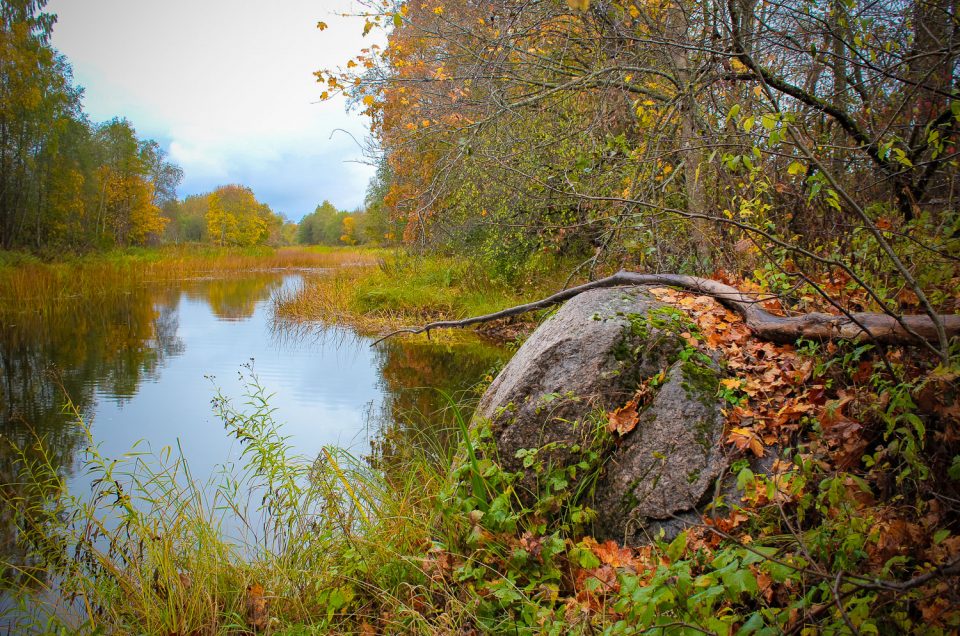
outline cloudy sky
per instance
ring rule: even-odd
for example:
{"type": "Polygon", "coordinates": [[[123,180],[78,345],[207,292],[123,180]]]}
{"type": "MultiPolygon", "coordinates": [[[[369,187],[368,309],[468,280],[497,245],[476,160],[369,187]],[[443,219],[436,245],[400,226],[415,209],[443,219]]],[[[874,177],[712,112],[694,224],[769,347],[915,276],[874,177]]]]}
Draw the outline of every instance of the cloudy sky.
{"type": "Polygon", "coordinates": [[[372,42],[361,37],[362,20],[338,17],[336,13],[351,12],[351,0],[163,0],[51,0],[45,9],[58,15],[52,43],[71,61],[77,83],[85,88],[85,110],[95,122],[125,115],[132,122],[141,137],[156,139],[186,172],[178,192],[181,196],[205,192],[221,184],[240,183],[251,187],[259,199],[296,221],[326,198],[344,210],[360,205],[372,167],[355,162],[363,160],[361,149],[343,129],[362,141],[368,133],[369,121],[356,113],[346,114],[343,100],[318,103],[320,88],[312,74],[317,69],[338,66],[372,42]],[[315,26],[321,19],[330,27],[321,33],[315,26]]]}

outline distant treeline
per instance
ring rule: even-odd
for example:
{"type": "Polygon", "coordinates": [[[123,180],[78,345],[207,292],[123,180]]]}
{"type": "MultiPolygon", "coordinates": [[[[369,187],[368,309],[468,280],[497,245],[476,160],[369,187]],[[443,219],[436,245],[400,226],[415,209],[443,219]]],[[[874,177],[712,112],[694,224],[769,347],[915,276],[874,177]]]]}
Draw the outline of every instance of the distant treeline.
{"type": "Polygon", "coordinates": [[[372,204],[368,195],[367,208],[350,211],[339,210],[332,204],[326,200],[313,211],[302,219],[296,230],[296,242],[305,245],[353,245],[369,243],[383,244],[396,242],[397,236],[397,225],[388,219],[381,205],[372,204]]]}
{"type": "Polygon", "coordinates": [[[21,249],[50,253],[89,251],[134,245],[197,242],[228,246],[307,244],[352,244],[392,242],[395,233],[383,212],[379,194],[368,196],[367,210],[340,211],[326,200],[298,226],[257,199],[251,189],[242,185],[222,185],[210,193],[178,199],[175,192],[184,175],[156,141],[139,138],[133,125],[122,117],[103,123],[92,122],[82,107],[83,89],[74,84],[70,62],[51,46],[50,39],[56,16],[42,12],[47,0],[4,0],[0,7],[0,249],[21,249]]]}
{"type": "Polygon", "coordinates": [[[247,246],[264,244],[274,246],[298,244],[305,245],[330,245],[386,244],[395,242],[397,226],[380,213],[382,206],[374,205],[349,211],[339,210],[330,202],[325,200],[296,224],[273,212],[267,204],[258,202],[250,188],[239,185],[226,185],[204,195],[191,195],[182,200],[170,200],[163,208],[164,219],[168,222],[162,235],[157,238],[168,243],[196,242],[227,246],[247,246]]]}

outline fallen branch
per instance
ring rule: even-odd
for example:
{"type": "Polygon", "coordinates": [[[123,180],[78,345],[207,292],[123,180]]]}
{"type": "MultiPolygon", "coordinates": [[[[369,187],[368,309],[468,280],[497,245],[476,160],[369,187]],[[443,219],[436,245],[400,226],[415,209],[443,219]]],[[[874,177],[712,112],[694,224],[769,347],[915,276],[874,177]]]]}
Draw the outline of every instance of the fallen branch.
{"type": "MultiPolygon", "coordinates": [[[[374,345],[401,333],[428,333],[434,329],[461,328],[515,316],[556,305],[592,289],[623,286],[660,285],[677,288],[713,297],[722,304],[741,315],[746,325],[757,338],[780,343],[791,343],[800,338],[821,341],[869,341],[881,344],[902,345],[917,345],[926,342],[938,343],[940,336],[936,323],[927,315],[892,316],[888,314],[861,312],[838,315],[815,313],[789,317],[776,316],[762,309],[757,300],[730,286],[715,280],[683,275],[665,274],[644,274],[622,271],[614,275],[562,291],[541,300],[509,308],[495,313],[458,320],[437,321],[418,327],[399,329],[378,339],[374,345]]],[[[942,315],[938,317],[948,338],[960,336],[960,315],[942,315]]]]}

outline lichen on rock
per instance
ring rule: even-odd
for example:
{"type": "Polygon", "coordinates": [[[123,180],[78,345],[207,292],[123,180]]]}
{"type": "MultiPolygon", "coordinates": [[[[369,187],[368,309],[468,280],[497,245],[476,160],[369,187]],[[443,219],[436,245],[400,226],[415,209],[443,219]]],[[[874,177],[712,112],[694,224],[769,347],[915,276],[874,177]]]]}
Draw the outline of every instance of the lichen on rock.
{"type": "MultiPolygon", "coordinates": [[[[587,419],[625,404],[648,377],[664,378],[641,414],[636,428],[615,442],[604,445],[603,470],[584,502],[598,512],[594,535],[640,543],[662,528],[670,535],[698,515],[691,513],[711,492],[727,464],[719,443],[723,422],[717,394],[719,369],[714,361],[690,350],[681,334],[691,326],[684,312],[656,301],[642,288],[596,289],[573,298],[534,332],[497,377],[482,398],[475,417],[489,421],[502,467],[509,471],[530,471],[522,464],[530,449],[544,449],[537,456],[554,468],[574,465],[581,461],[577,451],[590,443],[582,436],[597,428],[583,425],[587,419]]],[[[536,477],[530,474],[521,482],[528,500],[536,497],[536,477]]]]}

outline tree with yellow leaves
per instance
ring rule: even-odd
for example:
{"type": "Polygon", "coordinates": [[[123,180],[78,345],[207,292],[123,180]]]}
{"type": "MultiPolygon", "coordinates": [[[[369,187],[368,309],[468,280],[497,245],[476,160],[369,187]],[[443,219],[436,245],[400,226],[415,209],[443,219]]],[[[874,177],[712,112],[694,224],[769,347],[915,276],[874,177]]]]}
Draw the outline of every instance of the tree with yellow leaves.
{"type": "Polygon", "coordinates": [[[219,187],[207,196],[207,209],[206,216],[208,236],[209,240],[220,246],[250,246],[264,243],[269,235],[269,227],[274,215],[268,206],[259,202],[250,188],[238,185],[228,185],[219,187]]]}

